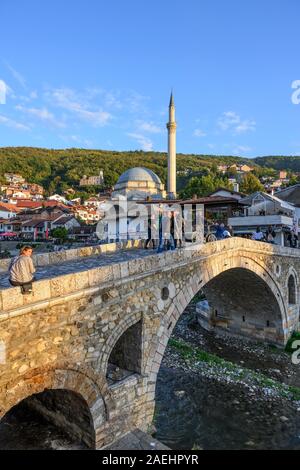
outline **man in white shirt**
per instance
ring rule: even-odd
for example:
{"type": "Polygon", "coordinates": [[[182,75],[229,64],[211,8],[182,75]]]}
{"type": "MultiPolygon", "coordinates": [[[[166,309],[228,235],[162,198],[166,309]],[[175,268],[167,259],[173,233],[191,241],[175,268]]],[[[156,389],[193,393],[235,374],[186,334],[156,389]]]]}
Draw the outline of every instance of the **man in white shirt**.
{"type": "Polygon", "coordinates": [[[264,234],[261,230],[260,227],[257,227],[256,231],[252,236],[252,240],[261,241],[263,241],[265,238],[264,234]]]}

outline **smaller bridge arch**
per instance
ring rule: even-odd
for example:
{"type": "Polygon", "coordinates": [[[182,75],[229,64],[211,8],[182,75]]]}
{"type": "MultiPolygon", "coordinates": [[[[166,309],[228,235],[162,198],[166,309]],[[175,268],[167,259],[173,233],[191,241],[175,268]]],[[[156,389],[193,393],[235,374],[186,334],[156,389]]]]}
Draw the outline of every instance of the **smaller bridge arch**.
{"type": "MultiPolygon", "coordinates": [[[[112,354],[116,348],[116,347],[121,341],[129,333],[130,339],[134,340],[137,351],[140,357],[140,373],[142,366],[142,361],[143,335],[142,314],[141,312],[137,312],[132,315],[126,318],[118,324],[116,328],[113,329],[107,340],[104,344],[101,353],[98,363],[101,368],[101,372],[105,377],[107,374],[109,361],[110,361],[112,354]],[[134,332],[132,330],[136,327],[134,332]]],[[[123,349],[123,354],[125,354],[126,344],[121,345],[121,349],[123,349]]],[[[126,360],[125,356],[121,362],[125,365],[126,360]]],[[[117,354],[114,355],[117,357],[117,354]]]]}
{"type": "Polygon", "coordinates": [[[288,290],[288,304],[291,305],[295,305],[297,302],[297,289],[295,277],[292,273],[290,274],[289,275],[287,284],[288,290]]]}
{"type": "Polygon", "coordinates": [[[96,444],[96,434],[98,429],[105,424],[107,417],[106,406],[98,385],[94,380],[77,370],[73,369],[58,369],[39,371],[24,376],[14,383],[10,383],[6,391],[1,393],[1,402],[0,417],[1,419],[20,404],[26,402],[52,422],[59,425],[68,433],[80,438],[89,448],[95,448],[96,444]]]}
{"type": "Polygon", "coordinates": [[[291,266],[290,266],[287,273],[285,285],[286,285],[287,293],[287,302],[290,307],[299,303],[299,278],[297,273],[295,269],[291,266]]]}

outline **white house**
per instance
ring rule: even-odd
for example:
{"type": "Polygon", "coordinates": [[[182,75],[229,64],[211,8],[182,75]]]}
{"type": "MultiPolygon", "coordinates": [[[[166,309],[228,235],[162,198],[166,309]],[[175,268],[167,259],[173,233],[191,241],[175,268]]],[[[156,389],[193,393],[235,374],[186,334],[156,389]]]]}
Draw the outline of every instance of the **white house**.
{"type": "Polygon", "coordinates": [[[48,197],[48,200],[53,200],[67,205],[68,203],[67,199],[64,197],[58,194],[55,194],[48,197]]]}
{"type": "Polygon", "coordinates": [[[0,203],[0,218],[3,219],[9,219],[15,217],[19,210],[16,206],[17,205],[1,202],[0,203]]]}
{"type": "Polygon", "coordinates": [[[51,222],[51,229],[53,229],[62,227],[70,231],[74,228],[76,227],[80,227],[80,223],[78,221],[75,217],[76,216],[69,216],[63,215],[59,217],[55,220],[56,221],[51,222]]]}
{"type": "Polygon", "coordinates": [[[270,227],[276,232],[275,243],[284,246],[285,244],[285,233],[292,229],[298,232],[298,219],[300,216],[300,208],[298,208],[292,204],[282,200],[275,196],[262,192],[257,192],[239,201],[240,203],[244,205],[244,213],[238,216],[232,217],[228,219],[228,224],[232,226],[233,230],[236,235],[241,234],[251,234],[255,232],[257,226],[264,232],[270,227]]]}
{"type": "Polygon", "coordinates": [[[213,192],[208,195],[211,196],[218,196],[222,197],[231,198],[238,200],[241,200],[244,196],[244,194],[239,192],[238,190],[240,185],[236,184],[234,190],[232,190],[225,188],[221,188],[223,187],[218,188],[213,192]]]}

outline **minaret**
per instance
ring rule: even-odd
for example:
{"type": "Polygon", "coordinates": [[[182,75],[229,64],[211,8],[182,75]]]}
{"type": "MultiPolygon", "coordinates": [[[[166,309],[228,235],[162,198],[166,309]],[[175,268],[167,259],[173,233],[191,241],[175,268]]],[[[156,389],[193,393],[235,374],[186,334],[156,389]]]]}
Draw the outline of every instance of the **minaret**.
{"type": "Polygon", "coordinates": [[[175,119],[175,108],[173,96],[173,92],[171,94],[169,106],[169,122],[167,123],[168,135],[168,184],[167,186],[168,198],[172,199],[176,199],[176,129],[177,125],[175,119]]]}

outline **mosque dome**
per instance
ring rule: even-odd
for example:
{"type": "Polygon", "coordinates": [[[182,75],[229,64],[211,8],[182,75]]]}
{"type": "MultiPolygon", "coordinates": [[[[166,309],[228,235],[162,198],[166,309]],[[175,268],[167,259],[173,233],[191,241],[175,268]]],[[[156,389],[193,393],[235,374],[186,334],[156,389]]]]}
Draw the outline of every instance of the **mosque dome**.
{"type": "Polygon", "coordinates": [[[149,197],[154,198],[164,198],[166,194],[165,193],[164,186],[158,176],[150,169],[142,167],[136,167],[127,170],[120,176],[114,188],[112,195],[112,197],[125,196],[129,199],[145,199],[149,197]]]}
{"type": "Polygon", "coordinates": [[[122,184],[126,183],[130,181],[135,182],[151,182],[160,185],[162,184],[160,179],[152,170],[142,167],[136,167],[128,170],[123,173],[120,177],[117,183],[118,184],[122,184]]]}

